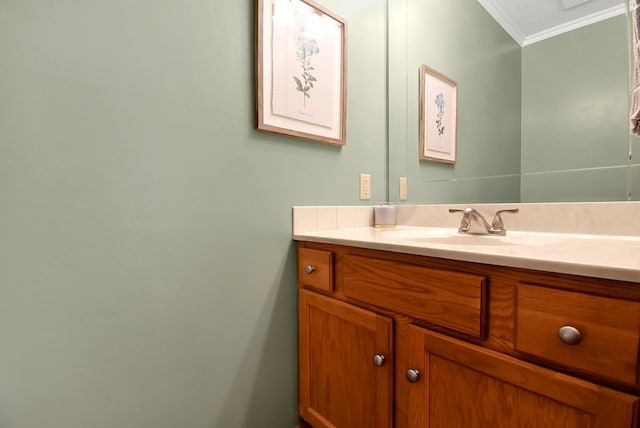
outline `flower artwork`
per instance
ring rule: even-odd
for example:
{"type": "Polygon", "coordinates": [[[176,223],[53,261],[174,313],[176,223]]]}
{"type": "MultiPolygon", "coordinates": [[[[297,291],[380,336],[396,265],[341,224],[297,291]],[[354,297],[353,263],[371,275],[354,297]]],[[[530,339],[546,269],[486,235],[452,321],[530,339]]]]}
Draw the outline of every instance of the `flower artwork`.
{"type": "Polygon", "coordinates": [[[337,59],[336,54],[339,50],[336,44],[339,40],[336,28],[325,14],[319,14],[307,6],[299,10],[293,8],[291,12],[293,20],[287,25],[274,25],[273,32],[272,92],[273,96],[272,112],[280,118],[286,118],[302,122],[305,127],[309,124],[330,129],[335,123],[334,111],[337,106],[336,101],[340,101],[335,90],[342,85],[336,79],[335,68],[337,59]]]}
{"type": "Polygon", "coordinates": [[[311,73],[314,69],[311,63],[312,56],[320,52],[317,41],[313,38],[306,37],[302,31],[298,34],[297,41],[297,50],[296,54],[298,63],[302,69],[302,73],[299,77],[294,75],[293,79],[296,85],[296,91],[301,92],[303,97],[303,107],[306,107],[306,100],[311,97],[310,92],[314,86],[314,82],[317,82],[317,78],[311,73]]]}
{"type": "Polygon", "coordinates": [[[340,146],[345,144],[346,138],[346,21],[312,0],[257,0],[258,11],[257,72],[257,129],[340,146]]]}
{"type": "Polygon", "coordinates": [[[438,135],[443,135],[445,128],[443,124],[443,120],[445,103],[444,95],[440,92],[435,98],[435,103],[438,109],[436,117],[436,124],[438,135]]]}
{"type": "Polygon", "coordinates": [[[457,83],[443,74],[423,64],[420,69],[420,131],[420,150],[419,155],[421,160],[449,163],[456,163],[457,139],[457,83]]]}

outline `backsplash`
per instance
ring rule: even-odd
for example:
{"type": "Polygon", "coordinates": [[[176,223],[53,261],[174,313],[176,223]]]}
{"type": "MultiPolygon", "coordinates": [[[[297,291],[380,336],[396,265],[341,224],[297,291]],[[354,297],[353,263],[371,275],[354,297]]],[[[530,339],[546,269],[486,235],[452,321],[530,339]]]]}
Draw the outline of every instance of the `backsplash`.
{"type": "Polygon", "coordinates": [[[360,227],[369,227],[373,226],[374,216],[373,218],[374,206],[298,206],[293,208],[293,234],[360,227]]]}
{"type": "MultiPolygon", "coordinates": [[[[504,214],[503,219],[507,230],[536,232],[634,236],[640,236],[640,202],[579,202],[577,203],[471,204],[413,205],[397,205],[396,218],[398,225],[408,226],[457,228],[460,222],[460,214],[447,212],[449,208],[462,208],[470,206],[479,210],[489,222],[497,209],[520,208],[519,214],[504,214]]],[[[305,206],[293,208],[293,234],[359,227],[372,227],[374,206],[305,206]]]]}

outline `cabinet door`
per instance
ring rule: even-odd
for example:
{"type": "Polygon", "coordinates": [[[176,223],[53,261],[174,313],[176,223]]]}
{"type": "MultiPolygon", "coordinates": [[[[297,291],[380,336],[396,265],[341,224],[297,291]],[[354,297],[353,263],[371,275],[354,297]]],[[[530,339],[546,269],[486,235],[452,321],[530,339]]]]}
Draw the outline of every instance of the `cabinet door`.
{"type": "Polygon", "coordinates": [[[432,428],[473,427],[509,428],[520,427],[543,428],[551,427],[566,428],[631,428],[637,426],[638,398],[524,362],[508,356],[416,327],[411,325],[408,343],[411,349],[406,350],[411,367],[406,368],[418,371],[418,380],[406,389],[408,395],[407,424],[412,428],[428,427],[432,428]]]}
{"type": "Polygon", "coordinates": [[[364,427],[371,428],[390,428],[392,421],[392,372],[393,367],[392,348],[392,320],[369,311],[305,290],[299,290],[299,414],[315,428],[327,427],[346,428],[364,427]]]}

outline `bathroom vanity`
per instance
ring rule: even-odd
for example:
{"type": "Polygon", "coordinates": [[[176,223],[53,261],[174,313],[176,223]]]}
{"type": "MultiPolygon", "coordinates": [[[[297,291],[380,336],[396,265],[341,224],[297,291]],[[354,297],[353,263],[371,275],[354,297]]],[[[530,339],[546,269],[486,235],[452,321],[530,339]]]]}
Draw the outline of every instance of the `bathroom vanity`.
{"type": "MultiPolygon", "coordinates": [[[[299,313],[299,414],[314,427],[394,427],[398,428],[441,427],[583,427],[637,428],[640,399],[639,353],[640,339],[640,269],[633,269],[639,257],[631,254],[628,264],[592,263],[584,253],[583,267],[578,260],[554,260],[553,247],[570,252],[560,235],[538,237],[514,236],[512,241],[493,242],[462,239],[427,228],[402,228],[384,231],[361,228],[293,234],[298,243],[299,313]],[[544,239],[556,239],[555,244],[545,249],[544,239]],[[589,275],[579,275],[581,266],[589,275]]],[[[640,249],[638,239],[584,237],[570,245],[600,248],[602,261],[613,252],[640,249]]]]}

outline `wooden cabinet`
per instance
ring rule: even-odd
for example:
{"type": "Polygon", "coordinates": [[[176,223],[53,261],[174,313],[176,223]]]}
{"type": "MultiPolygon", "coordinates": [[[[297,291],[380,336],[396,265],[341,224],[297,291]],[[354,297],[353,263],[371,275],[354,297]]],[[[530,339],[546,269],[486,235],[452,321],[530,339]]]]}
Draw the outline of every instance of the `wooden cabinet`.
{"type": "Polygon", "coordinates": [[[345,296],[415,318],[479,338],[484,337],[486,328],[486,278],[483,276],[423,267],[404,263],[376,259],[355,255],[346,254],[342,259],[342,268],[341,279],[345,296]]]}
{"type": "Polygon", "coordinates": [[[383,316],[303,289],[299,293],[300,347],[299,410],[301,416],[315,427],[357,427],[388,428],[392,426],[392,320],[383,316]]]}
{"type": "Polygon", "coordinates": [[[404,428],[473,427],[509,428],[522,427],[576,427],[638,428],[639,395],[638,354],[640,343],[640,284],[556,274],[333,245],[301,242],[299,246],[299,319],[300,415],[315,428],[388,427],[404,428]],[[557,331],[566,325],[576,329],[582,337],[574,344],[563,343],[557,331]]]}
{"type": "Polygon", "coordinates": [[[593,375],[598,375],[629,384],[635,383],[638,371],[638,343],[640,343],[640,302],[635,302],[555,289],[529,284],[519,283],[516,287],[516,300],[515,349],[567,367],[572,367],[593,375]],[[559,331],[563,327],[574,329],[576,343],[568,344],[558,339],[559,331]]]}
{"type": "Polygon", "coordinates": [[[637,398],[608,388],[601,388],[591,383],[525,362],[509,356],[414,326],[409,326],[411,349],[411,369],[420,373],[420,377],[408,390],[408,426],[414,428],[484,427],[499,428],[529,427],[594,428],[633,427],[637,398]]]}

